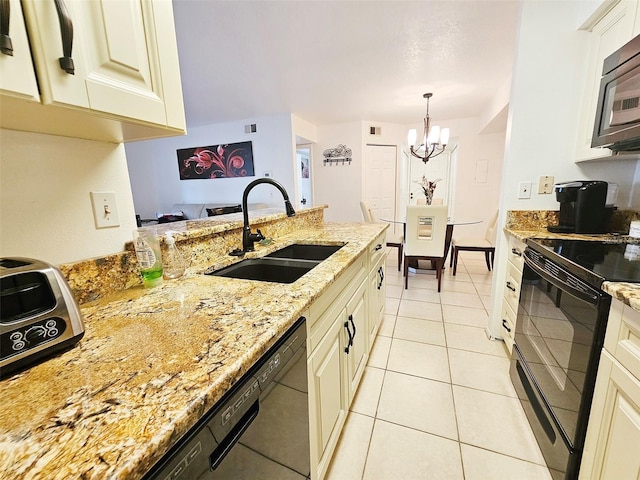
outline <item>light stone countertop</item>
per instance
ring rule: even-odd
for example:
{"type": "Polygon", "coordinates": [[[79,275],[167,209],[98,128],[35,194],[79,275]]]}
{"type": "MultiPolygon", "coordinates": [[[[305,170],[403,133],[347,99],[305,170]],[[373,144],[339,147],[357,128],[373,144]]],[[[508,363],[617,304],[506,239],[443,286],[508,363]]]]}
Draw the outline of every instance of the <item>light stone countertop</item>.
{"type": "Polygon", "coordinates": [[[346,242],[345,246],[297,281],[289,285],[241,280],[202,275],[202,268],[190,268],[185,276],[151,289],[136,286],[81,305],[86,331],[84,338],[71,350],[0,382],[0,479],[139,479],[215,403],[306,310],[343,271],[368,249],[369,244],[387,228],[387,224],[329,224],[296,231],[280,238],[257,254],[267,253],[296,242],[334,244],[346,242]]]}

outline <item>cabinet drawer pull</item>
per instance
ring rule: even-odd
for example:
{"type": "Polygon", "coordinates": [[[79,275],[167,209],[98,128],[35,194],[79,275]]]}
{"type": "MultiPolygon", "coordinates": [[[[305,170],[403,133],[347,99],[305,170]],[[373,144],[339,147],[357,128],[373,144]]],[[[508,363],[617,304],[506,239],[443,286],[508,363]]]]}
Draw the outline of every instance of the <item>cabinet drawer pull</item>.
{"type": "Polygon", "coordinates": [[[353,337],[351,332],[349,328],[349,322],[345,320],[344,325],[345,329],[346,328],[348,335],[349,339],[345,348],[345,353],[349,355],[350,347],[353,343],[353,337]]]}
{"type": "Polygon", "coordinates": [[[355,324],[353,320],[353,315],[349,315],[349,320],[351,323],[353,330],[353,338],[351,342],[351,346],[353,343],[353,339],[355,339],[356,333],[356,328],[355,324]]]}
{"type": "Polygon", "coordinates": [[[0,52],[6,55],[13,56],[13,51],[12,42],[10,36],[10,4],[9,0],[0,0],[0,52]]]}
{"type": "Polygon", "coordinates": [[[510,333],[511,332],[511,328],[507,325],[507,321],[506,319],[502,319],[502,325],[505,330],[510,333]]]}
{"type": "Polygon", "coordinates": [[[63,0],[54,0],[55,5],[58,16],[60,27],[63,52],[63,57],[59,57],[60,68],[69,74],[74,75],[74,64],[72,56],[73,38],[73,23],[63,0]]]}
{"type": "Polygon", "coordinates": [[[381,244],[377,244],[375,248],[376,251],[382,249],[382,245],[381,244]]]}
{"type": "Polygon", "coordinates": [[[515,255],[521,257],[522,255],[522,254],[518,249],[514,248],[512,248],[511,252],[515,255]]]}
{"type": "Polygon", "coordinates": [[[506,283],[506,287],[511,290],[511,291],[516,292],[516,288],[512,286],[510,281],[507,281],[506,283]]]}

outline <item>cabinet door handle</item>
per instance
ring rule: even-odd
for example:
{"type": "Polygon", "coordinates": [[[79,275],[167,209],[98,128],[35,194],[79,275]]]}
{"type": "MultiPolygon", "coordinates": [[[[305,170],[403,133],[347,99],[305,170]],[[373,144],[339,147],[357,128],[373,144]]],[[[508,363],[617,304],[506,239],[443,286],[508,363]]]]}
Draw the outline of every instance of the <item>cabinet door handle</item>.
{"type": "Polygon", "coordinates": [[[58,16],[60,26],[63,54],[59,59],[60,68],[69,74],[74,75],[74,64],[72,56],[73,38],[73,23],[63,0],[54,0],[55,5],[58,16]]]}
{"type": "Polygon", "coordinates": [[[351,341],[351,346],[353,343],[353,339],[355,339],[356,333],[356,328],[355,324],[353,320],[353,315],[349,315],[349,320],[351,323],[353,330],[353,337],[351,341]]]}
{"type": "Polygon", "coordinates": [[[506,287],[511,290],[511,291],[516,292],[516,288],[512,286],[510,281],[507,281],[506,283],[506,287]]]}
{"type": "Polygon", "coordinates": [[[507,321],[506,319],[502,319],[502,325],[505,330],[510,333],[511,332],[511,328],[507,325],[507,321]]]}
{"type": "Polygon", "coordinates": [[[521,257],[522,255],[522,254],[518,249],[514,248],[512,248],[511,252],[515,255],[521,257]]]}
{"type": "Polygon", "coordinates": [[[0,52],[6,55],[13,56],[13,51],[12,42],[10,36],[10,0],[0,0],[0,52]]]}
{"type": "Polygon", "coordinates": [[[344,327],[346,328],[348,335],[349,339],[345,348],[345,353],[349,355],[350,347],[353,343],[353,337],[349,328],[349,322],[347,321],[344,322],[344,327]]]}
{"type": "Polygon", "coordinates": [[[377,246],[375,248],[376,251],[380,250],[381,248],[382,250],[382,246],[381,244],[377,244],[377,246]]]}

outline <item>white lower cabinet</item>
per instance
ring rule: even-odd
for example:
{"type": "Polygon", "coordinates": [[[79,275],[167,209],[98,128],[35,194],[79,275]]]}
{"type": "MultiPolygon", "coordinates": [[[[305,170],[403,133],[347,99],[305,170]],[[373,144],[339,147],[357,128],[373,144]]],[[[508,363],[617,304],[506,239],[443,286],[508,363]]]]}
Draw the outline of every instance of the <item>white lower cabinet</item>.
{"type": "Polygon", "coordinates": [[[640,474],[640,379],[636,376],[640,362],[640,313],[614,299],[609,319],[605,341],[605,348],[602,352],[596,380],[592,408],[590,414],[579,478],[583,480],[638,479],[640,474]]]}
{"type": "Polygon", "coordinates": [[[322,480],[326,474],[341,433],[351,403],[355,395],[366,366],[372,344],[372,336],[377,332],[384,309],[384,250],[376,249],[376,238],[369,252],[365,253],[340,276],[309,308],[308,321],[308,360],[311,466],[311,480],[322,480]]]}
{"type": "Polygon", "coordinates": [[[347,408],[345,385],[343,381],[342,367],[344,354],[341,337],[343,326],[341,322],[334,321],[308,360],[310,416],[311,478],[322,478],[326,472],[331,459],[331,455],[338,441],[341,429],[346,417],[347,408]]]}
{"type": "Polygon", "coordinates": [[[501,319],[502,333],[502,337],[509,354],[511,354],[514,342],[514,337],[516,325],[516,313],[518,310],[524,262],[523,256],[526,244],[512,235],[509,239],[509,245],[507,269],[507,273],[503,290],[503,303],[501,319]]]}

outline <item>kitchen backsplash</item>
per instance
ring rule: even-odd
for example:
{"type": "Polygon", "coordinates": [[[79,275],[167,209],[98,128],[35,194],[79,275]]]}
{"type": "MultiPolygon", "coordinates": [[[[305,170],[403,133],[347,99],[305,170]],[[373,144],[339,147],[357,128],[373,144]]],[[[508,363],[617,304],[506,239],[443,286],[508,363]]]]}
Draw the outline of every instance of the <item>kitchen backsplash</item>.
{"type": "MultiPolygon", "coordinates": [[[[228,256],[230,251],[241,247],[242,229],[243,225],[242,214],[232,214],[222,216],[191,220],[143,228],[155,228],[161,237],[168,230],[173,231],[176,244],[189,263],[191,268],[204,269],[210,266],[223,267],[237,258],[228,256]]],[[[132,242],[127,242],[124,251],[116,254],[58,266],[68,282],[78,303],[85,304],[121,290],[142,286],[137,261],[132,242]]],[[[253,231],[259,227],[265,237],[276,239],[297,230],[306,229],[324,224],[323,212],[327,205],[297,211],[295,217],[288,217],[278,209],[262,209],[251,216],[250,223],[253,231]]],[[[167,248],[163,238],[160,245],[163,251],[167,248]]]]}
{"type": "MultiPolygon", "coordinates": [[[[548,225],[554,225],[558,224],[558,211],[538,210],[511,210],[507,212],[505,227],[512,230],[517,230],[538,231],[542,230],[546,231],[548,225]]],[[[611,217],[608,228],[608,233],[615,233],[628,234],[631,221],[640,219],[640,212],[629,210],[614,210],[611,217]]]]}

